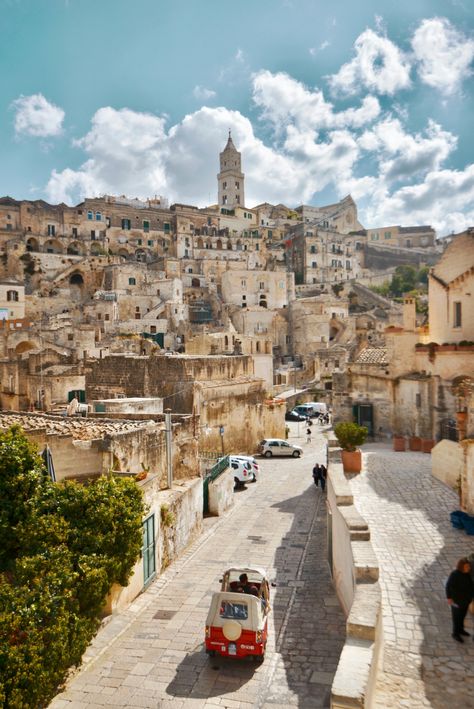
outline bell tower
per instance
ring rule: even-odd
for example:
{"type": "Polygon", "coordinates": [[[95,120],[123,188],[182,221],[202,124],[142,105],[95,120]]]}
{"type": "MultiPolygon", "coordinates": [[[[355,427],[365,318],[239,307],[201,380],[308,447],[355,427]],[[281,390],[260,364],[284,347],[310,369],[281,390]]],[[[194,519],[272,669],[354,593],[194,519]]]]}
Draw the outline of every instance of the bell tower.
{"type": "Polygon", "coordinates": [[[231,137],[230,129],[227,143],[224,149],[220,154],[220,171],[218,175],[218,200],[219,208],[232,209],[237,206],[245,206],[244,191],[244,175],[241,170],[241,153],[237,151],[231,137]]]}

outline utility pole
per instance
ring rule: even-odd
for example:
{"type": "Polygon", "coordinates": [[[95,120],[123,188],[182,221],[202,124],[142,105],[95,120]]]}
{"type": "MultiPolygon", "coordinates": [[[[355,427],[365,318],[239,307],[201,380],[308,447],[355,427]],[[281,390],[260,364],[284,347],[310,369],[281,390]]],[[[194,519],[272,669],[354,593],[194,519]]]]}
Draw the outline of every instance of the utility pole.
{"type": "Polygon", "coordinates": [[[172,489],[173,479],[172,447],[172,432],[171,409],[165,409],[165,427],[166,449],[167,477],[167,485],[168,489],[172,489]]]}

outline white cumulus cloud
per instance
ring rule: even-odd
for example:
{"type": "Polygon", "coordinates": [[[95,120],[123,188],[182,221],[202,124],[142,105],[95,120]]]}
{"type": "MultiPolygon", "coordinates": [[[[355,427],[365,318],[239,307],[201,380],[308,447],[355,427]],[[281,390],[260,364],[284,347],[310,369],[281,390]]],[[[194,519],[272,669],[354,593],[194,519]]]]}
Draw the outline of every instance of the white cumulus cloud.
{"type": "Polygon", "coordinates": [[[380,176],[389,183],[400,179],[409,180],[419,174],[438,169],[443,162],[456,147],[457,143],[456,137],[448,131],[444,131],[441,127],[433,121],[429,121],[425,134],[417,133],[413,134],[406,132],[399,118],[387,118],[379,123],[360,137],[359,143],[360,147],[373,152],[377,155],[380,167],[380,176]]]}
{"type": "Polygon", "coordinates": [[[205,101],[213,98],[216,96],[216,92],[214,90],[208,89],[199,85],[196,85],[193,90],[193,94],[196,99],[205,101]]]}
{"type": "Polygon", "coordinates": [[[35,94],[28,96],[21,96],[12,103],[12,107],[15,111],[14,127],[17,135],[28,135],[38,137],[53,137],[61,134],[62,130],[62,124],[66,113],[61,108],[50,102],[41,94],[35,94]]]}
{"type": "Polygon", "coordinates": [[[356,55],[352,60],[341,67],[337,74],[327,77],[333,93],[343,95],[352,95],[366,89],[379,94],[393,95],[395,92],[410,87],[410,63],[408,58],[392,41],[368,28],[356,39],[354,47],[356,55]]]}
{"type": "Polygon", "coordinates": [[[268,71],[261,71],[253,76],[253,99],[255,103],[261,110],[261,118],[270,122],[276,131],[281,133],[291,125],[302,131],[314,131],[336,129],[348,127],[356,128],[366,125],[375,119],[380,114],[380,106],[376,97],[366,96],[359,107],[336,112],[332,103],[326,101],[322,91],[318,89],[312,91],[308,89],[301,83],[285,73],[274,74],[268,71]]]}
{"type": "Polygon", "coordinates": [[[471,65],[474,57],[474,40],[467,37],[453,26],[446,18],[435,17],[430,19],[424,19],[416,30],[412,39],[413,52],[418,63],[417,69],[420,79],[426,84],[437,89],[445,95],[450,95],[459,90],[463,80],[472,75],[471,65]]]}

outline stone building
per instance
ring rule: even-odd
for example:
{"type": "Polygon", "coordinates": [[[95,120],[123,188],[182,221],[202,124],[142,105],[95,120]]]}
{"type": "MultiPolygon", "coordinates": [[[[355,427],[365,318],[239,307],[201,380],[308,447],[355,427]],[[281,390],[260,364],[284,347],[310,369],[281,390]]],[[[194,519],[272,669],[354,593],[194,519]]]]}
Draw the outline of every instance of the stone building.
{"type": "Polygon", "coordinates": [[[20,320],[25,318],[25,289],[24,285],[16,281],[6,281],[0,281],[0,320],[20,320]]]}
{"type": "Polygon", "coordinates": [[[365,233],[368,243],[375,243],[380,246],[397,246],[407,248],[434,248],[436,240],[436,233],[434,229],[428,225],[422,226],[409,226],[405,227],[399,226],[388,226],[366,229],[365,233]]]}
{"type": "Polygon", "coordinates": [[[374,436],[396,435],[433,440],[466,438],[466,429],[463,423],[468,415],[465,397],[459,394],[474,378],[474,308],[471,295],[474,285],[474,231],[469,230],[454,238],[429,276],[429,321],[428,332],[417,327],[414,298],[405,297],[403,326],[389,326],[384,333],[385,344],[377,347],[367,346],[350,362],[346,373],[334,376],[334,407],[336,419],[364,418],[368,422],[374,436]]]}
{"type": "Polygon", "coordinates": [[[163,397],[165,410],[169,407],[174,413],[200,415],[200,441],[204,449],[225,452],[247,451],[253,453],[259,440],[266,435],[280,436],[284,434],[284,412],[266,407],[266,388],[263,380],[255,376],[253,359],[250,355],[224,356],[196,356],[186,355],[136,356],[111,355],[89,364],[86,377],[87,398],[91,400],[120,396],[163,397]],[[242,428],[242,421],[248,424],[242,428]]]}
{"type": "Polygon", "coordinates": [[[285,308],[294,298],[294,273],[282,271],[269,271],[235,270],[227,270],[222,275],[222,298],[225,303],[242,307],[259,306],[264,308],[275,309],[285,308]]]}

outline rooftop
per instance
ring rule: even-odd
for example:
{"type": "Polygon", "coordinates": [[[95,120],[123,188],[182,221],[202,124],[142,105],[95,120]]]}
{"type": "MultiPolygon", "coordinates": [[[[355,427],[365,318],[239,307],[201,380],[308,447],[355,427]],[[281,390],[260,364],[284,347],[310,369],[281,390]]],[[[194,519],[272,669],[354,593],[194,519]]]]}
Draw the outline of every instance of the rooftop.
{"type": "Polygon", "coordinates": [[[56,416],[30,413],[0,412],[0,430],[5,430],[14,425],[20,425],[26,432],[45,431],[47,435],[70,435],[73,439],[85,441],[103,438],[108,435],[134,431],[144,428],[148,422],[144,421],[137,422],[128,420],[114,421],[103,419],[72,418],[61,416],[56,416]]]}
{"type": "Polygon", "coordinates": [[[366,347],[360,352],[355,361],[358,364],[388,364],[387,349],[384,347],[366,347]]]}

